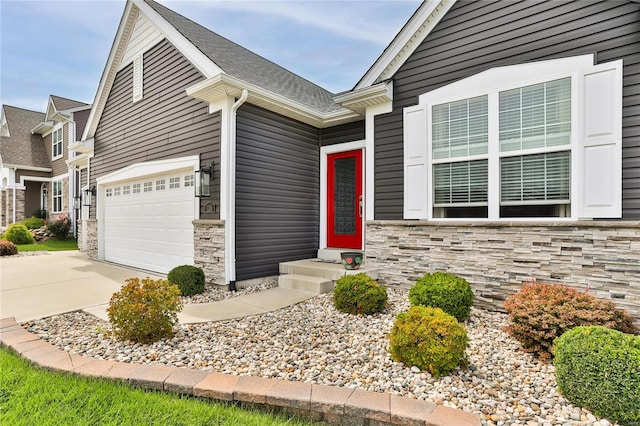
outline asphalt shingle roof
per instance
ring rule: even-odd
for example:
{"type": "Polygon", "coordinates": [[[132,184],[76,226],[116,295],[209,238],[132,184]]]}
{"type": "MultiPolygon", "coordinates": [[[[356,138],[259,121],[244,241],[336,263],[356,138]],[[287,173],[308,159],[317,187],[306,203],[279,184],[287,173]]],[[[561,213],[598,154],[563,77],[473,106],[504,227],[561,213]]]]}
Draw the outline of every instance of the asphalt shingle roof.
{"type": "Polygon", "coordinates": [[[151,0],[145,0],[148,4],[204,54],[227,74],[275,93],[324,113],[340,110],[342,107],[334,102],[332,93],[284,68],[219,35],[171,10],[151,0]]]}
{"type": "Polygon", "coordinates": [[[51,98],[54,104],[57,111],[75,108],[83,106],[87,106],[88,104],[79,101],[73,100],[59,96],[51,95],[51,98]]]}
{"type": "Polygon", "coordinates": [[[4,164],[8,164],[24,166],[51,168],[51,162],[46,150],[42,137],[38,134],[31,134],[31,130],[44,120],[46,114],[11,106],[4,105],[3,108],[6,119],[10,137],[0,137],[0,155],[4,164]]]}

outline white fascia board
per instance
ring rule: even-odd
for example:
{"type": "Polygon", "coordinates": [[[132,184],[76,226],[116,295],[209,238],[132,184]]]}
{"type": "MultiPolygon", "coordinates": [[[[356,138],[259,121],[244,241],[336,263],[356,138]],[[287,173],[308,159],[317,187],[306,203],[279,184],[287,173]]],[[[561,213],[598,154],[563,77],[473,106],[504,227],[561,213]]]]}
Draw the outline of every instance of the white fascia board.
{"type": "Polygon", "coordinates": [[[138,7],[140,13],[159,29],[165,36],[206,78],[225,72],[197,48],[173,26],[151,7],[142,0],[132,0],[134,4],[138,7]]]}
{"type": "Polygon", "coordinates": [[[73,143],[69,144],[68,149],[70,151],[74,151],[80,153],[94,153],[94,138],[92,138],[82,141],[77,141],[73,143]]]}
{"type": "Polygon", "coordinates": [[[89,155],[88,153],[85,153],[78,155],[68,160],[66,160],[66,164],[69,166],[73,166],[81,168],[86,168],[88,165],[89,155]]]}
{"type": "Polygon", "coordinates": [[[450,8],[455,4],[456,0],[426,0],[418,9],[376,61],[355,86],[354,90],[370,86],[379,80],[385,80],[391,78],[424,40],[440,21],[450,8]]]}
{"type": "Polygon", "coordinates": [[[73,113],[89,109],[91,109],[92,105],[90,104],[78,107],[61,110],[58,112],[61,113],[69,114],[73,113]]]}
{"type": "Polygon", "coordinates": [[[100,81],[84,131],[81,139],[84,140],[93,137],[99,120],[106,104],[106,102],[117,72],[117,65],[122,58],[130,32],[133,26],[134,20],[137,10],[134,10],[134,3],[127,1],[123,14],[103,72],[100,81]]]}
{"type": "Polygon", "coordinates": [[[35,126],[32,130],[31,128],[31,134],[38,134],[43,135],[47,134],[53,129],[54,123],[53,121],[44,121],[35,126]]]}
{"type": "Polygon", "coordinates": [[[174,170],[187,169],[195,170],[199,169],[199,155],[161,160],[137,163],[127,166],[122,169],[97,178],[96,181],[98,185],[103,185],[120,181],[133,179],[145,176],[161,174],[167,173],[174,170]]]}
{"type": "Polygon", "coordinates": [[[332,99],[336,102],[342,105],[342,106],[360,114],[365,115],[367,109],[376,105],[385,104],[393,100],[392,82],[382,82],[375,85],[352,91],[337,96],[332,99]]]}
{"type": "Polygon", "coordinates": [[[52,172],[52,168],[37,167],[31,166],[20,165],[12,164],[4,164],[4,167],[23,170],[30,171],[48,172],[52,172]]]}
{"type": "Polygon", "coordinates": [[[218,74],[187,88],[186,91],[187,95],[215,105],[228,96],[239,97],[243,89],[247,89],[249,93],[248,103],[249,102],[280,114],[314,126],[318,128],[322,128],[340,123],[354,121],[362,116],[345,108],[338,111],[325,114],[293,100],[227,74],[218,74]]]}

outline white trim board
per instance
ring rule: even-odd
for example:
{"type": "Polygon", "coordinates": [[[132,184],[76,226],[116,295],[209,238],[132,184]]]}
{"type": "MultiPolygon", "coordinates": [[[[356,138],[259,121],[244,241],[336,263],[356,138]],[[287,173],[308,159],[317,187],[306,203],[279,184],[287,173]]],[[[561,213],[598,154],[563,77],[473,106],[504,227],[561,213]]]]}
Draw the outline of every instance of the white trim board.
{"type": "MultiPolygon", "coordinates": [[[[320,224],[319,249],[323,249],[327,248],[327,201],[327,155],[336,153],[361,149],[364,151],[362,158],[364,164],[362,169],[365,175],[363,178],[363,194],[365,194],[365,206],[367,202],[366,179],[367,172],[366,165],[366,141],[364,140],[350,142],[326,146],[321,147],[320,152],[320,224]]],[[[366,240],[365,235],[367,215],[365,211],[365,216],[362,221],[363,230],[362,231],[362,246],[364,249],[366,240]]]]}

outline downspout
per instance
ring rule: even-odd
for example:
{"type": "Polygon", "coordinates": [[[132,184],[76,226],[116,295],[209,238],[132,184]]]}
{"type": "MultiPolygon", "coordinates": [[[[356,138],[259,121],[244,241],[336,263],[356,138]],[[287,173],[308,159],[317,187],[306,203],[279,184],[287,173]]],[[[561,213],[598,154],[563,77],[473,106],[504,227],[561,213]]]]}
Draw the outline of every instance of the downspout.
{"type": "Polygon", "coordinates": [[[17,204],[16,193],[17,189],[16,178],[16,173],[17,169],[15,167],[13,170],[13,201],[12,223],[16,223],[17,216],[16,213],[17,204]]]}
{"type": "Polygon", "coordinates": [[[235,237],[236,233],[235,226],[235,207],[236,203],[235,196],[236,168],[236,115],[237,111],[246,101],[248,97],[248,93],[247,89],[243,89],[240,97],[232,106],[230,111],[229,143],[230,147],[229,152],[228,187],[228,214],[226,220],[230,222],[228,229],[232,234],[229,239],[229,248],[231,261],[229,265],[230,291],[235,291],[236,273],[236,263],[235,252],[236,244],[235,237]]]}

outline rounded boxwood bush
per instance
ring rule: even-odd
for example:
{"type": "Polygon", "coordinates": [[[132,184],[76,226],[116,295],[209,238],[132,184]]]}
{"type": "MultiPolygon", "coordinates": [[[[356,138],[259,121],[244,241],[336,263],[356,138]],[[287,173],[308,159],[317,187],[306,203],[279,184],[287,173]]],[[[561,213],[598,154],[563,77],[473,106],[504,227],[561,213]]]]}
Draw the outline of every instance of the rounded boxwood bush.
{"type": "Polygon", "coordinates": [[[113,327],[113,333],[117,338],[144,343],[150,343],[173,335],[173,326],[178,323],[177,313],[182,310],[182,304],[180,300],[178,287],[163,279],[155,280],[148,277],[141,280],[137,278],[129,278],[119,292],[113,294],[107,309],[108,317],[113,327]]]}
{"type": "Polygon", "coordinates": [[[568,331],[555,341],[554,350],[555,356],[554,361],[556,381],[561,392],[572,404],[588,409],[597,415],[624,425],[640,425],[640,337],[599,326],[579,326],[568,331]]]}
{"type": "Polygon", "coordinates": [[[10,241],[6,240],[0,240],[0,256],[7,256],[14,255],[18,253],[17,246],[16,248],[15,244],[10,241]]]}
{"type": "Polygon", "coordinates": [[[353,275],[345,275],[338,279],[333,293],[334,305],[338,310],[345,313],[369,315],[375,313],[383,311],[386,305],[388,297],[385,287],[381,285],[364,273],[360,273],[353,275]]]}
{"type": "Polygon", "coordinates": [[[38,229],[44,226],[44,220],[40,218],[33,216],[26,219],[22,222],[28,230],[29,229],[38,229]]]}
{"type": "Polygon", "coordinates": [[[460,322],[465,321],[469,316],[471,308],[473,304],[474,295],[468,282],[463,278],[451,273],[437,272],[433,273],[428,273],[419,279],[409,292],[409,299],[412,305],[419,305],[438,308],[453,316],[460,322]]]}
{"type": "Polygon", "coordinates": [[[178,286],[181,295],[186,296],[190,296],[203,293],[205,288],[205,275],[202,269],[191,265],[182,265],[174,268],[169,272],[167,278],[169,282],[178,286]]]}
{"type": "Polygon", "coordinates": [[[411,307],[408,312],[399,314],[389,335],[390,344],[389,351],[393,359],[409,366],[416,366],[421,369],[428,371],[437,378],[452,372],[459,366],[465,366],[467,362],[465,351],[468,345],[468,338],[466,330],[453,316],[448,314],[441,309],[417,305],[411,307]]]}
{"type": "Polygon", "coordinates": [[[552,348],[554,340],[565,332],[575,327],[583,325],[599,325],[631,334],[638,333],[638,329],[633,325],[633,317],[625,311],[616,308],[612,302],[600,300],[585,292],[581,292],[563,285],[543,283],[526,283],[518,292],[506,298],[504,306],[510,318],[510,323],[506,330],[522,344],[524,350],[532,353],[543,359],[548,359],[552,357],[552,348]]]}
{"type": "Polygon", "coordinates": [[[10,225],[7,229],[4,234],[4,239],[8,240],[17,245],[24,244],[34,244],[35,240],[26,227],[23,224],[15,223],[10,225]]]}

